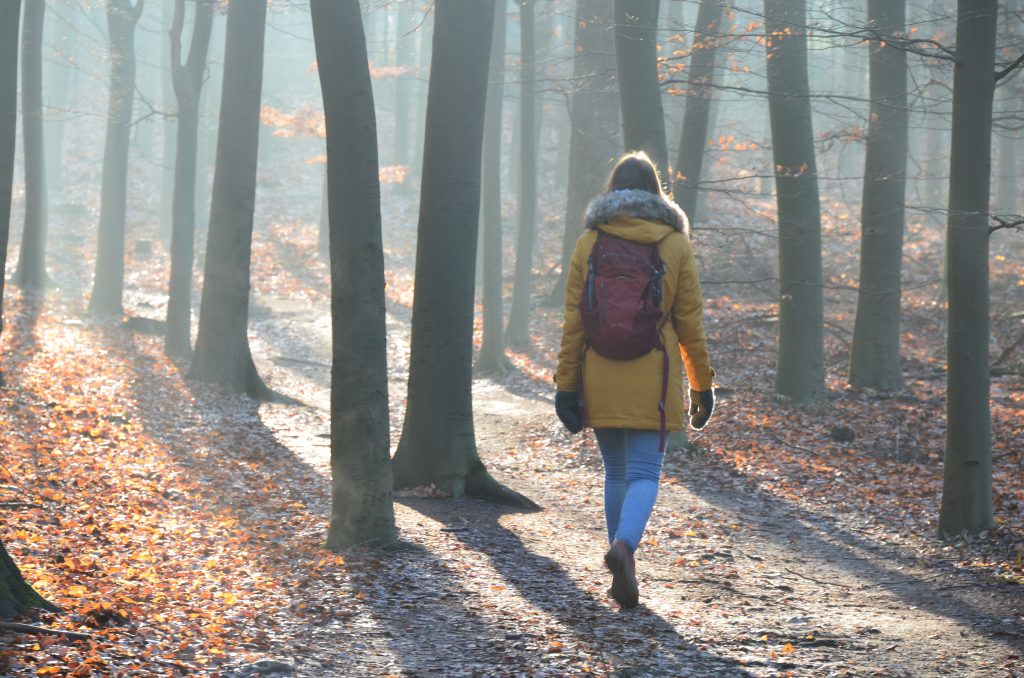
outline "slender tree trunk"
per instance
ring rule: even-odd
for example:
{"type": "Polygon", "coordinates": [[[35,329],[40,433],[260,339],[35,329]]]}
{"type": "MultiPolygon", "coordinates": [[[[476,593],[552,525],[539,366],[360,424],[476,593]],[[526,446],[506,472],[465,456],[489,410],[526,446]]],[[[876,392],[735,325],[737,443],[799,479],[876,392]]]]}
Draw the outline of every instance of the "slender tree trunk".
{"type": "Polygon", "coordinates": [[[621,106],[623,134],[626,150],[644,150],[662,172],[668,171],[668,155],[657,62],[657,22],[659,14],[659,0],[614,0],[615,45],[621,106]]]}
{"type": "Polygon", "coordinates": [[[808,402],[824,396],[824,366],[822,276],[820,210],[807,69],[805,0],[765,0],[765,20],[767,35],[767,72],[778,212],[780,300],[776,391],[799,402],[808,402]]]}
{"type": "Polygon", "coordinates": [[[76,73],[71,64],[76,64],[79,32],[78,20],[80,13],[79,9],[66,0],[55,4],[54,16],[49,24],[51,29],[49,66],[44,68],[45,99],[48,119],[45,123],[47,186],[50,191],[63,191],[63,159],[64,119],[76,73]]]}
{"type": "MultiPolygon", "coordinates": [[[[171,239],[173,227],[173,197],[177,164],[175,156],[177,144],[176,138],[178,122],[177,113],[178,102],[174,91],[173,76],[173,66],[169,41],[161,40],[161,96],[162,106],[167,115],[163,122],[163,144],[160,205],[160,234],[166,239],[171,239]]],[[[169,27],[173,22],[176,3],[164,0],[161,5],[163,25],[169,27]]]]}
{"type": "Polygon", "coordinates": [[[165,352],[172,356],[186,356],[191,353],[192,279],[194,260],[196,175],[198,144],[199,108],[213,19],[213,0],[196,0],[196,8],[187,62],[182,63],[182,34],[185,10],[185,0],[176,0],[171,32],[171,58],[172,78],[176,95],[179,122],[176,137],[173,219],[171,241],[171,267],[165,337],[165,352]]]}
{"type": "Polygon", "coordinates": [[[505,353],[503,319],[503,306],[501,182],[501,142],[506,42],[507,0],[497,0],[494,23],[489,72],[489,81],[486,104],[482,158],[483,167],[482,174],[483,262],[483,333],[482,344],[475,369],[478,374],[501,375],[512,367],[505,353]]]}
{"type": "Polygon", "coordinates": [[[480,203],[481,154],[494,0],[437,0],[426,128],[416,268],[407,410],[401,441],[393,461],[396,487],[432,485],[454,496],[469,495],[522,506],[534,506],[531,501],[497,483],[484,468],[477,451],[472,413],[472,338],[475,257],[480,203]]]}
{"type": "MultiPolygon", "coordinates": [[[[396,18],[397,34],[395,38],[395,44],[397,72],[395,82],[395,124],[393,164],[403,166],[411,161],[410,135],[411,90],[412,82],[410,73],[415,59],[415,34],[411,32],[415,26],[414,2],[406,2],[396,5],[396,18]]],[[[408,193],[412,182],[408,179],[395,187],[399,192],[408,193]]]]}
{"type": "Polygon", "coordinates": [[[272,399],[274,395],[258,375],[247,338],[251,253],[256,184],[265,25],[267,0],[246,0],[228,4],[224,69],[216,163],[206,253],[198,335],[189,377],[218,384],[231,392],[244,393],[259,399],[272,399]]]}
{"type": "Polygon", "coordinates": [[[901,34],[906,30],[905,0],[868,0],[868,26],[884,38],[870,43],[870,109],[866,148],[865,171],[861,216],[861,251],[859,288],[850,365],[849,380],[852,385],[891,390],[902,388],[903,379],[900,355],[900,311],[902,256],[908,143],[907,75],[906,52],[883,40],[901,34]]]}
{"type": "Polygon", "coordinates": [[[582,231],[583,214],[589,200],[599,192],[616,158],[622,151],[612,12],[606,0],[577,0],[573,74],[574,88],[571,94],[570,109],[571,138],[570,143],[569,176],[559,279],[548,300],[548,306],[561,307],[564,303],[565,289],[571,255],[576,241],[582,231]]]}
{"type": "MultiPolygon", "coordinates": [[[[5,275],[10,228],[10,217],[13,188],[14,164],[17,129],[17,94],[18,36],[21,6],[21,0],[0,4],[0,339],[4,328],[4,309],[5,275]]],[[[0,366],[0,388],[4,385],[2,366],[0,366]]]]}
{"type": "Polygon", "coordinates": [[[947,361],[947,410],[943,489],[939,519],[939,537],[956,538],[964,532],[975,534],[993,526],[991,454],[989,350],[989,250],[988,212],[991,168],[991,132],[994,83],[997,0],[959,0],[957,14],[956,64],[954,78],[952,138],[947,239],[948,312],[947,361]]]}
{"type": "Polygon", "coordinates": [[[718,35],[722,33],[723,5],[717,0],[702,0],[698,13],[696,29],[689,59],[687,91],[681,137],[673,182],[676,201],[689,217],[696,219],[697,200],[708,136],[718,35]]]}
{"type": "Polygon", "coordinates": [[[527,351],[531,345],[529,327],[531,294],[533,271],[533,253],[536,234],[537,206],[537,170],[536,78],[535,19],[535,0],[518,0],[520,7],[521,64],[519,189],[518,204],[518,231],[514,285],[506,336],[509,346],[518,351],[527,351]]]}
{"type": "MultiPolygon", "coordinates": [[[[1017,214],[1018,182],[1018,157],[1019,149],[1017,139],[1020,134],[1020,130],[1005,130],[1000,136],[998,178],[995,200],[996,211],[1002,214],[1017,214]]],[[[1003,33],[1006,44],[1018,44],[1022,33],[1021,24],[1015,13],[1020,11],[1020,0],[1007,0],[1003,16],[1003,33]]],[[[1006,83],[1001,87],[1011,90],[1002,96],[1002,110],[1006,116],[1013,116],[1015,110],[1019,110],[1019,103],[1024,96],[1024,87],[1020,86],[1019,81],[1006,83]]]]}
{"type": "Polygon", "coordinates": [[[47,202],[43,129],[42,66],[42,42],[45,13],[45,0],[26,0],[21,44],[23,153],[25,166],[25,219],[18,265],[11,282],[26,289],[43,289],[51,284],[45,265],[45,257],[47,230],[47,202]]]}
{"type": "Polygon", "coordinates": [[[425,120],[427,105],[427,82],[430,70],[431,51],[433,28],[433,12],[429,10],[424,17],[418,28],[419,42],[417,58],[417,78],[414,96],[416,101],[412,136],[413,140],[413,154],[411,164],[410,186],[415,186],[414,182],[422,178],[422,167],[425,136],[425,120]]]}
{"type": "Polygon", "coordinates": [[[111,80],[104,154],[98,242],[94,281],[88,312],[98,315],[119,316],[123,314],[123,292],[125,261],[125,228],[129,146],[135,85],[134,31],[145,0],[138,0],[134,8],[129,0],[110,0],[107,9],[111,62],[111,80]]]}
{"type": "Polygon", "coordinates": [[[331,423],[332,511],[326,546],[336,551],[358,544],[383,545],[395,540],[390,459],[384,262],[382,245],[377,136],[374,104],[365,38],[358,0],[311,0],[314,35],[326,120],[330,225],[332,345],[331,423]]]}

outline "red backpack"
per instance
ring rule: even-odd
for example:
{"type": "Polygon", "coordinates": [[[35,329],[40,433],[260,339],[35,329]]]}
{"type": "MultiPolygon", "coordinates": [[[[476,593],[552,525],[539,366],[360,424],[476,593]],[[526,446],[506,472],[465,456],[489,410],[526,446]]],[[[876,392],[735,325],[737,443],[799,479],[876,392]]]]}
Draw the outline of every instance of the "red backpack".
{"type": "Polygon", "coordinates": [[[661,329],[670,316],[662,313],[663,284],[666,268],[655,243],[644,244],[617,237],[598,230],[598,235],[588,260],[588,270],[579,306],[586,337],[584,352],[589,348],[606,358],[617,360],[630,360],[644,355],[657,348],[663,351],[663,377],[659,407],[661,422],[661,445],[663,449],[666,435],[665,408],[669,371],[668,355],[661,338],[661,329]]]}

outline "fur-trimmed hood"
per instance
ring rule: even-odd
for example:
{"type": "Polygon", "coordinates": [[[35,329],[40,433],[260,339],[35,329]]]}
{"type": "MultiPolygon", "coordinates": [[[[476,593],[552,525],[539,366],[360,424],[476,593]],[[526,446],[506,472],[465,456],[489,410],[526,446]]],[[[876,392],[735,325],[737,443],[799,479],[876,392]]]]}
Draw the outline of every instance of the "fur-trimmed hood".
{"type": "Polygon", "coordinates": [[[585,213],[584,225],[587,230],[595,230],[598,226],[609,223],[617,217],[631,217],[664,224],[676,231],[688,234],[689,226],[685,213],[674,202],[644,190],[636,189],[619,189],[600,194],[590,201],[585,213]]]}

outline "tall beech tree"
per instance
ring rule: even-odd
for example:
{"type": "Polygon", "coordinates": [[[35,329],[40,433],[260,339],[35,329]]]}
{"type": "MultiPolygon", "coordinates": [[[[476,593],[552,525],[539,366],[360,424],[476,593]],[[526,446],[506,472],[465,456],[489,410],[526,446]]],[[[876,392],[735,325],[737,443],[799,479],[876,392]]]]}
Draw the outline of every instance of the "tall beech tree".
{"type": "Polygon", "coordinates": [[[165,334],[165,350],[169,356],[187,356],[191,351],[192,274],[194,263],[195,216],[196,210],[196,171],[198,147],[199,108],[213,21],[213,0],[194,0],[195,10],[187,60],[182,63],[182,35],[185,19],[185,0],[176,0],[170,32],[171,55],[170,60],[172,80],[177,103],[177,117],[175,161],[172,214],[171,261],[165,334]]]}
{"type": "Polygon", "coordinates": [[[135,28],[144,7],[144,0],[136,0],[134,7],[129,0],[108,0],[106,7],[110,47],[111,75],[104,154],[98,240],[93,287],[89,305],[90,314],[122,316],[125,261],[125,229],[129,147],[135,86],[136,65],[134,40],[135,28]]]}
{"type": "Polygon", "coordinates": [[[820,209],[807,69],[807,32],[805,0],[765,0],[768,100],[775,174],[779,240],[779,269],[780,291],[776,391],[799,402],[808,402],[824,396],[824,351],[820,209]]]}
{"type": "Polygon", "coordinates": [[[696,27],[688,59],[689,64],[686,89],[685,106],[679,149],[672,179],[673,190],[677,203],[691,219],[696,219],[699,190],[709,130],[718,38],[721,33],[724,5],[718,0],[702,0],[698,11],[696,27]]]}
{"type": "Polygon", "coordinates": [[[49,191],[61,191],[63,187],[63,158],[66,109],[70,100],[74,82],[77,78],[76,67],[79,56],[77,52],[81,34],[79,22],[82,11],[70,0],[59,0],[51,5],[53,18],[47,24],[50,34],[48,41],[49,48],[44,68],[44,102],[48,110],[44,128],[46,139],[46,158],[47,186],[49,191]]]}
{"type": "Polygon", "coordinates": [[[480,200],[481,157],[488,68],[495,0],[436,0],[417,247],[407,408],[402,435],[393,463],[395,487],[432,485],[454,496],[468,495],[521,506],[535,506],[530,500],[498,483],[486,470],[477,451],[472,413],[472,342],[475,268],[480,200]]]}
{"type": "Polygon", "coordinates": [[[325,111],[330,235],[332,344],[331,417],[332,510],[326,546],[336,551],[356,544],[387,544],[395,537],[390,458],[384,260],[382,242],[377,137],[374,102],[365,37],[358,0],[311,0],[314,40],[325,111]]]}
{"type": "MultiPolygon", "coordinates": [[[[0,4],[0,273],[5,269],[12,194],[16,132],[17,100],[18,35],[21,9],[21,0],[11,0],[0,4]]],[[[57,609],[41,597],[25,580],[0,539],[0,618],[9,618],[34,607],[52,610],[57,609]]],[[[0,274],[0,336],[3,330],[3,310],[4,276],[0,274]]],[[[0,371],[0,386],[3,386],[3,375],[0,371]]]]}
{"type": "Polygon", "coordinates": [[[571,129],[568,170],[569,174],[559,279],[548,300],[548,305],[558,307],[563,305],[570,260],[576,240],[582,232],[583,213],[589,201],[600,189],[621,149],[621,132],[616,67],[612,8],[606,0],[577,0],[574,40],[573,76],[574,87],[570,95],[570,119],[571,129]]]}
{"type": "Polygon", "coordinates": [[[657,61],[657,30],[659,14],[659,0],[614,0],[614,34],[624,142],[627,150],[644,150],[663,173],[667,170],[668,153],[657,61]]]}
{"type": "Polygon", "coordinates": [[[503,321],[503,274],[501,191],[501,142],[507,21],[506,0],[497,0],[493,31],[487,93],[482,156],[482,207],[481,211],[483,244],[482,259],[482,281],[483,331],[482,342],[475,369],[478,374],[499,375],[508,371],[512,366],[506,354],[503,321]]]}
{"type": "Polygon", "coordinates": [[[231,392],[248,394],[258,399],[271,399],[275,396],[257,373],[247,337],[252,237],[255,200],[265,28],[267,0],[242,0],[228,3],[224,67],[216,162],[212,193],[198,334],[188,377],[218,384],[231,392]]]}
{"type": "Polygon", "coordinates": [[[46,5],[44,0],[26,0],[22,30],[21,53],[22,120],[25,179],[25,216],[18,265],[11,282],[26,289],[33,290],[43,289],[51,284],[45,265],[47,229],[47,201],[43,123],[42,70],[42,47],[46,5]]]}
{"type": "Polygon", "coordinates": [[[894,43],[906,29],[905,0],[868,0],[868,19],[870,30],[880,38],[870,42],[869,69],[870,108],[866,144],[865,172],[861,214],[861,249],[859,286],[848,382],[854,385],[891,390],[903,387],[900,351],[900,302],[908,137],[907,80],[906,52],[894,43]]]}
{"type": "MultiPolygon", "coordinates": [[[[5,276],[10,229],[10,222],[17,129],[18,33],[20,25],[21,0],[0,4],[0,339],[4,328],[4,308],[5,276]]],[[[0,364],[0,388],[4,385],[3,372],[0,364]]]]}
{"type": "Polygon", "coordinates": [[[529,318],[533,271],[533,257],[536,234],[537,208],[537,149],[538,145],[537,124],[535,17],[535,0],[517,0],[520,10],[520,110],[518,206],[518,228],[514,284],[506,336],[509,347],[525,352],[530,346],[529,318]]]}
{"type": "Polygon", "coordinates": [[[941,537],[956,538],[964,532],[977,533],[993,526],[989,351],[989,219],[988,214],[991,168],[991,135],[994,86],[1000,76],[994,76],[997,0],[958,0],[957,17],[946,258],[948,297],[946,431],[942,495],[938,530],[941,537]]]}

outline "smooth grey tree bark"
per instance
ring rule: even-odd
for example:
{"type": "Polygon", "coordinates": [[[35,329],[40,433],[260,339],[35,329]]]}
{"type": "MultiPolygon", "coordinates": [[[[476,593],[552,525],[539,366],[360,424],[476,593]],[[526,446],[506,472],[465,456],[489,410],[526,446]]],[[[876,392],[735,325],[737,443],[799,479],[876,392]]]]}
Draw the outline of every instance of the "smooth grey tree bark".
{"type": "Polygon", "coordinates": [[[905,0],[868,0],[868,22],[871,30],[882,38],[870,42],[869,67],[870,102],[861,215],[860,276],[848,382],[853,385],[888,390],[898,390],[904,385],[900,354],[900,300],[908,144],[907,72],[906,52],[894,46],[893,39],[906,31],[905,0]]]}
{"type": "Polygon", "coordinates": [[[775,391],[798,402],[810,402],[825,395],[820,207],[808,81],[806,42],[807,29],[805,0],[764,0],[767,39],[767,74],[778,214],[780,299],[775,391]]]}
{"type": "Polygon", "coordinates": [[[213,185],[198,333],[189,378],[219,384],[230,392],[243,393],[262,400],[274,399],[275,395],[265,384],[256,370],[247,337],[251,255],[258,150],[265,28],[267,0],[247,0],[228,4],[224,68],[215,174],[213,185]]]}
{"type": "Polygon", "coordinates": [[[119,316],[123,315],[123,294],[125,263],[125,229],[129,147],[135,86],[136,65],[134,39],[135,28],[144,7],[144,0],[137,0],[134,7],[130,0],[110,0],[106,6],[110,45],[111,79],[104,153],[98,240],[94,280],[88,311],[96,315],[119,316]]]}
{"type": "Polygon", "coordinates": [[[691,219],[696,219],[698,196],[709,129],[718,37],[721,33],[724,5],[718,0],[702,0],[698,12],[696,27],[690,51],[686,90],[685,108],[678,154],[672,180],[674,195],[678,204],[691,219]]]}
{"type": "Polygon", "coordinates": [[[472,413],[472,342],[475,268],[480,200],[481,158],[489,57],[495,0],[436,0],[418,235],[407,408],[401,440],[392,464],[397,488],[432,485],[455,497],[468,495],[521,506],[535,506],[530,500],[498,483],[486,470],[477,451],[472,413]]]}
{"type": "MultiPolygon", "coordinates": [[[[13,180],[16,131],[17,103],[18,35],[20,22],[21,0],[11,0],[0,4],[0,336],[3,330],[3,320],[4,270],[6,262],[13,180]]],[[[17,566],[8,554],[2,540],[0,540],[0,619],[13,617],[32,608],[56,610],[55,606],[46,601],[26,582],[17,566]]],[[[3,375],[0,371],[0,386],[3,386],[3,375]]]]}
{"type": "MultiPolygon", "coordinates": [[[[17,126],[18,34],[20,26],[21,0],[0,4],[0,338],[4,328],[4,309],[5,275],[10,229],[10,220],[13,186],[17,126]]],[[[0,386],[4,385],[3,372],[0,368],[0,386]]]]}
{"type": "Polygon", "coordinates": [[[44,102],[47,109],[47,118],[45,122],[47,186],[50,191],[63,191],[63,157],[65,124],[64,119],[70,98],[73,83],[77,78],[73,65],[77,65],[79,56],[77,52],[80,34],[79,21],[81,13],[78,7],[68,0],[61,0],[52,6],[51,14],[48,58],[44,64],[44,102]]]}
{"type": "Polygon", "coordinates": [[[506,340],[510,348],[519,351],[527,351],[531,345],[529,329],[534,250],[537,226],[537,138],[536,89],[535,0],[517,0],[520,10],[520,141],[518,196],[518,225],[515,270],[512,299],[506,331],[506,340]]]}
{"type": "Polygon", "coordinates": [[[28,290],[41,290],[52,284],[45,267],[45,257],[47,233],[47,198],[43,125],[42,69],[42,47],[46,5],[44,0],[26,0],[21,43],[22,131],[25,178],[25,218],[18,264],[11,282],[28,290]]]}
{"type": "MultiPolygon", "coordinates": [[[[393,164],[398,165],[408,165],[412,156],[410,145],[411,133],[411,82],[410,72],[415,61],[415,34],[411,32],[415,27],[415,2],[403,2],[396,5],[396,26],[395,47],[397,71],[395,81],[395,119],[393,164]]],[[[411,182],[407,180],[396,187],[407,192],[411,182]]]]}
{"type": "MultiPolygon", "coordinates": [[[[997,211],[1002,214],[1018,214],[1018,161],[1019,147],[1018,143],[1019,129],[1008,129],[1001,134],[998,146],[999,151],[998,180],[996,188],[995,205],[997,211]]],[[[1016,18],[1022,7],[1020,0],[1007,0],[1002,15],[1002,27],[1004,38],[1007,44],[1013,44],[1015,40],[1019,43],[1020,36],[1024,31],[1021,26],[1021,22],[1016,18]]],[[[1007,116],[1012,118],[1019,109],[1019,103],[1024,96],[1024,88],[1019,81],[1006,83],[1002,86],[1011,90],[1002,96],[1002,111],[1007,116]]],[[[1019,122],[1014,127],[1020,127],[1019,122]]]]}
{"type": "MultiPolygon", "coordinates": [[[[177,162],[175,158],[177,127],[177,97],[174,90],[173,77],[173,69],[170,42],[161,40],[161,104],[167,115],[162,124],[162,143],[163,147],[162,160],[160,206],[160,234],[166,239],[170,239],[173,229],[173,197],[177,162]]],[[[173,24],[176,3],[165,0],[161,5],[163,24],[169,27],[173,24]]]]}
{"type": "Polygon", "coordinates": [[[997,0],[958,0],[947,233],[947,262],[948,296],[946,431],[942,494],[938,531],[941,538],[955,539],[965,532],[975,534],[993,526],[989,353],[989,221],[988,211],[991,169],[991,132],[994,85],[997,0]]]}
{"type": "Polygon", "coordinates": [[[330,228],[332,346],[331,421],[332,510],[326,545],[335,551],[359,544],[378,546],[395,541],[389,427],[384,259],[382,243],[379,172],[375,109],[364,30],[358,0],[311,0],[314,39],[325,110],[330,228]]]}
{"type": "Polygon", "coordinates": [[[571,137],[567,196],[559,278],[547,302],[552,307],[563,307],[570,260],[576,240],[582,232],[583,214],[590,199],[599,192],[622,148],[618,88],[617,81],[612,7],[604,0],[577,0],[574,42],[573,75],[574,88],[571,93],[570,106],[571,137]]]}
{"type": "Polygon", "coordinates": [[[644,150],[662,172],[667,172],[668,153],[657,63],[657,25],[659,14],[659,0],[614,0],[614,34],[624,142],[627,151],[644,150]]]}
{"type": "Polygon", "coordinates": [[[185,0],[176,0],[170,31],[172,81],[177,100],[178,122],[175,138],[176,142],[172,214],[171,261],[165,334],[165,351],[167,355],[183,357],[191,354],[192,285],[194,260],[196,185],[196,170],[198,147],[199,108],[213,21],[213,0],[195,0],[195,11],[187,59],[182,63],[182,36],[185,18],[185,0]]]}
{"type": "Polygon", "coordinates": [[[501,142],[506,44],[507,0],[497,0],[489,69],[482,156],[482,204],[481,215],[483,223],[482,280],[483,331],[482,342],[475,369],[476,374],[489,375],[502,375],[513,367],[505,352],[503,304],[503,270],[501,192],[501,142]]]}

